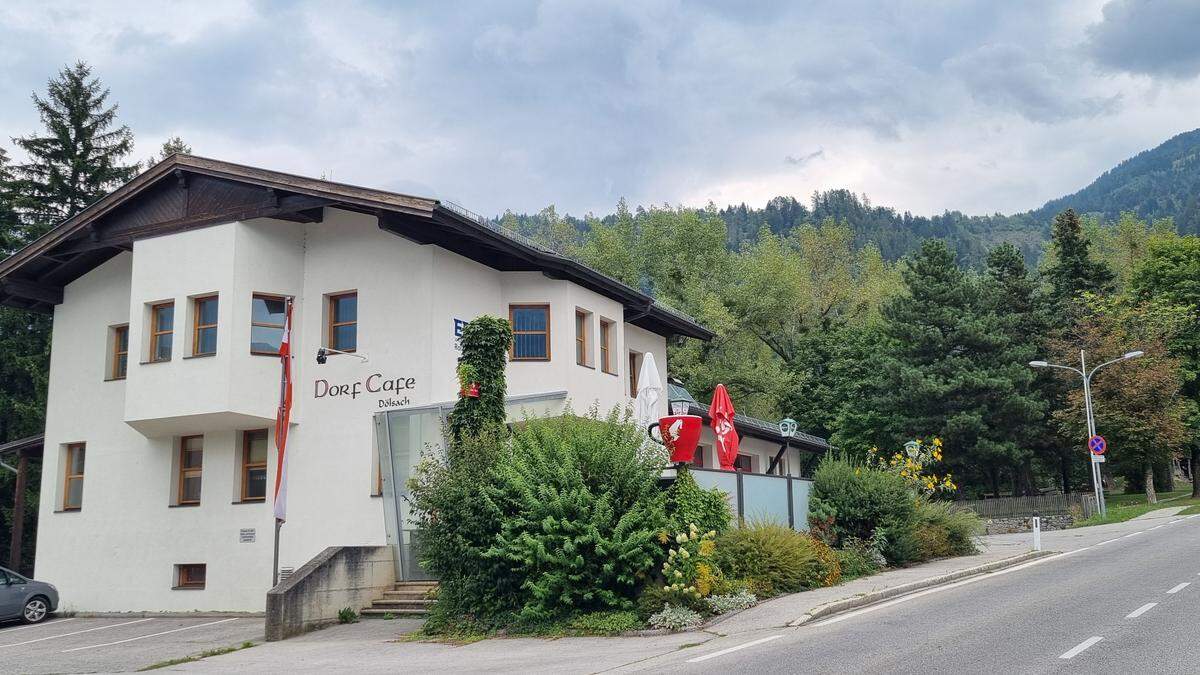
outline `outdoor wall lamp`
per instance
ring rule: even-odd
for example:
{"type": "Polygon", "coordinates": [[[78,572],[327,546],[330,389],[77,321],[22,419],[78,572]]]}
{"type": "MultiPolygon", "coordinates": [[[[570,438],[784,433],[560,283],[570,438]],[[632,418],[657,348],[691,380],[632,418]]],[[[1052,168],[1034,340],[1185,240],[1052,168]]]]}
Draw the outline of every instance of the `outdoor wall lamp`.
{"type": "Polygon", "coordinates": [[[347,352],[326,347],[322,347],[318,349],[316,356],[317,364],[322,365],[326,363],[329,355],[334,354],[340,354],[355,357],[366,363],[370,359],[365,355],[353,352],[347,352]]]}

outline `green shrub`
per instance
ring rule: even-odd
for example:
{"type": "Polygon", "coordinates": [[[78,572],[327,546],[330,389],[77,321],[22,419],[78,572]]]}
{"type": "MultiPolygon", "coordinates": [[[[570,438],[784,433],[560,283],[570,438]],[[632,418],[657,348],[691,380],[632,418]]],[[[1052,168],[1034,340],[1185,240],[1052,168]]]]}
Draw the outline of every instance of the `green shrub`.
{"type": "Polygon", "coordinates": [[[824,581],[839,574],[835,556],[813,538],[772,522],[751,522],[742,527],[729,530],[718,538],[714,558],[725,575],[745,581],[749,591],[759,597],[764,597],[793,592],[824,585],[824,581]]]}
{"type": "Polygon", "coordinates": [[[571,630],[592,635],[614,635],[643,628],[643,621],[636,612],[628,611],[600,611],[585,613],[572,618],[567,625],[571,630]]]}
{"type": "Polygon", "coordinates": [[[463,440],[478,436],[491,428],[503,425],[506,418],[505,401],[507,392],[505,373],[509,348],[513,335],[510,323],[504,319],[484,315],[464,324],[458,343],[460,357],[458,371],[461,387],[465,388],[476,382],[479,386],[479,395],[475,397],[461,395],[448,419],[448,430],[453,442],[451,452],[456,451],[463,440]]]}
{"type": "Polygon", "coordinates": [[[662,610],[665,605],[669,604],[668,599],[670,594],[666,591],[664,586],[658,583],[649,583],[643,590],[637,601],[636,607],[636,611],[639,617],[643,620],[648,620],[649,617],[662,610]]]}
{"type": "Polygon", "coordinates": [[[354,609],[350,607],[342,608],[338,613],[338,622],[342,624],[355,623],[358,621],[358,616],[354,609]]]}
{"type": "Polygon", "coordinates": [[[917,510],[916,516],[917,520],[916,536],[923,558],[947,557],[973,554],[977,552],[976,537],[983,533],[984,527],[981,518],[972,511],[945,501],[922,502],[917,510]]]}
{"type": "Polygon", "coordinates": [[[485,559],[503,569],[504,588],[516,588],[521,620],[534,624],[581,611],[633,608],[635,596],[664,555],[657,536],[666,527],[665,498],[658,486],[662,460],[641,452],[645,434],[614,411],[602,422],[593,410],[587,418],[572,415],[528,420],[513,432],[511,443],[494,465],[480,497],[502,516],[485,559]]]}
{"type": "Polygon", "coordinates": [[[832,528],[838,542],[851,537],[868,540],[877,533],[883,538],[882,552],[891,565],[903,564],[920,559],[920,553],[915,534],[916,526],[916,496],[903,478],[897,474],[857,464],[843,456],[826,455],[814,474],[813,494],[836,514],[832,528]]]}
{"type": "Polygon", "coordinates": [[[721,595],[714,595],[705,599],[705,603],[708,610],[711,614],[719,615],[738,610],[745,609],[754,605],[757,601],[757,597],[746,591],[733,594],[721,595]]]}
{"type": "Polygon", "coordinates": [[[811,495],[809,501],[809,512],[808,517],[809,533],[813,536],[831,546],[836,546],[838,542],[834,527],[836,520],[836,512],[832,505],[823,500],[818,495],[811,495]]]}
{"type": "Polygon", "coordinates": [[[702,532],[714,531],[719,534],[729,529],[733,516],[728,500],[722,491],[715,489],[704,489],[699,486],[691,472],[685,467],[680,467],[676,479],[667,491],[666,511],[671,522],[671,529],[675,532],[685,531],[692,523],[702,532]]]}
{"type": "Polygon", "coordinates": [[[852,537],[844,541],[842,549],[838,550],[837,554],[844,581],[875,574],[886,565],[886,561],[878,547],[870,542],[852,537]]]}
{"type": "Polygon", "coordinates": [[[696,626],[703,622],[703,616],[690,608],[671,605],[665,605],[662,610],[649,617],[648,624],[653,628],[676,631],[696,626]]]}
{"type": "Polygon", "coordinates": [[[420,543],[421,566],[440,580],[437,598],[426,622],[427,633],[464,632],[462,621],[466,617],[470,632],[477,632],[507,624],[521,607],[521,578],[511,574],[505,562],[488,556],[505,516],[484,494],[490,482],[493,464],[505,453],[507,432],[494,429],[477,436],[465,438],[459,443],[452,462],[444,455],[429,452],[416,468],[409,484],[411,502],[420,543]]]}

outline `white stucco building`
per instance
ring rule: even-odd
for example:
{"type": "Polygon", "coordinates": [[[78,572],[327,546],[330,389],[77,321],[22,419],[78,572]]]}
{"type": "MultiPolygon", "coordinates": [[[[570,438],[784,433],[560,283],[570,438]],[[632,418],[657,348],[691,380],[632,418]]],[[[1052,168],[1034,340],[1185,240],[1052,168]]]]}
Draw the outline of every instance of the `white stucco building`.
{"type": "Polygon", "coordinates": [[[708,339],[708,331],[641,293],[492,226],[449,204],[177,154],[158,164],[0,264],[0,304],[53,314],[53,335],[35,574],[59,586],[65,610],[100,611],[262,610],[272,574],[272,510],[269,491],[275,480],[274,422],[281,370],[277,350],[284,297],[294,298],[293,369],[296,394],[289,439],[289,516],[281,541],[280,565],[297,568],[327,546],[388,544],[374,413],[451,401],[457,397],[455,336],[462,323],[485,314],[511,317],[519,333],[507,373],[510,396],[564,393],[576,409],[625,405],[642,354],[653,353],[666,382],[666,342],[676,336],[708,339]],[[332,355],[323,366],[314,357],[322,346],[363,356],[332,355]]]}

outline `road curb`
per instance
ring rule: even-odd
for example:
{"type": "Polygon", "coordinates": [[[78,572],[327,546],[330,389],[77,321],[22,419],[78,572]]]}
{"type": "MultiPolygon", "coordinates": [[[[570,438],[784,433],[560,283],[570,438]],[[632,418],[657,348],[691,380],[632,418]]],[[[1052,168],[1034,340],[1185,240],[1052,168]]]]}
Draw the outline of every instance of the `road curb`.
{"type": "Polygon", "coordinates": [[[1034,559],[1052,555],[1052,551],[1032,551],[1027,553],[933,577],[871,592],[849,598],[830,602],[812,609],[800,618],[786,625],[790,627],[798,627],[817,619],[880,602],[917,591],[948,584],[966,578],[1014,566],[1034,559]]]}

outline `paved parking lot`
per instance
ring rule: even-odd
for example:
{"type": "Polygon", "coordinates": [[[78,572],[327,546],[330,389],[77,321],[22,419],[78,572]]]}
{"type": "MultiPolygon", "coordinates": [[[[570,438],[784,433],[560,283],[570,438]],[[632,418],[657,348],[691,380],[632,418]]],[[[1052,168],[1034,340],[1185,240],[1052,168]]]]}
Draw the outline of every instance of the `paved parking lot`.
{"type": "Polygon", "coordinates": [[[0,672],[21,674],[119,672],[134,671],[152,664],[197,654],[204,651],[239,645],[246,641],[262,642],[265,622],[259,617],[193,617],[130,617],[115,618],[53,618],[44,623],[30,626],[0,622],[0,672]]]}

